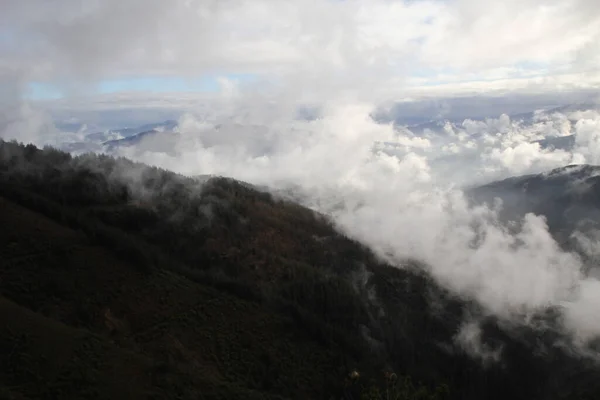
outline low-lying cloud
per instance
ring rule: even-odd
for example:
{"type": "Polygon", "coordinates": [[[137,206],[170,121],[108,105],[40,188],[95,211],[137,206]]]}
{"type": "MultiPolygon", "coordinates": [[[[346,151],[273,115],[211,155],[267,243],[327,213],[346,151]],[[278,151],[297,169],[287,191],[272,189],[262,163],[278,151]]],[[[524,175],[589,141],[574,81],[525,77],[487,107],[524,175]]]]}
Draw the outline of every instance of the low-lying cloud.
{"type": "Polygon", "coordinates": [[[571,117],[563,114],[538,115],[529,123],[513,121],[507,116],[480,121],[466,121],[458,126],[449,123],[439,131],[418,136],[407,128],[399,129],[392,124],[375,123],[370,117],[370,105],[336,104],[324,109],[323,117],[312,122],[281,115],[266,125],[246,124],[239,120],[198,121],[191,114],[183,117],[175,140],[160,148],[170,148],[172,153],[144,150],[144,145],[118,150],[120,154],[189,175],[210,174],[230,176],[277,190],[294,189],[306,205],[334,216],[340,228],[372,247],[378,254],[399,265],[409,257],[425,262],[432,276],[453,291],[477,300],[489,314],[524,322],[532,315],[553,306],[564,309],[566,327],[584,342],[600,334],[593,322],[600,314],[600,303],[593,293],[600,288],[600,282],[584,274],[582,262],[578,255],[563,251],[553,238],[543,217],[529,214],[515,227],[508,227],[500,221],[494,205],[472,207],[461,190],[462,185],[526,173],[536,173],[573,163],[593,162],[598,155],[590,145],[600,136],[600,130],[592,129],[599,120],[597,114],[586,112],[584,118],[564,124],[571,117]],[[543,149],[535,141],[547,135],[576,135],[575,146],[569,150],[543,149]],[[445,165],[436,164],[441,157],[449,157],[445,165]],[[448,179],[449,174],[461,179],[448,179]]]}

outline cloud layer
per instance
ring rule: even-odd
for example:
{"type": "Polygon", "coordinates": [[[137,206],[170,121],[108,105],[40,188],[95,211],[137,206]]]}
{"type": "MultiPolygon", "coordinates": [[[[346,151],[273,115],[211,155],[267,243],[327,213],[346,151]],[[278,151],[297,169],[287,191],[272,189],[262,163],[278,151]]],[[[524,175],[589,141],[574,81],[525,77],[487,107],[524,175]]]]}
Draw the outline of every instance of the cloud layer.
{"type": "Polygon", "coordinates": [[[119,149],[119,154],[187,174],[212,174],[229,176],[280,190],[293,188],[308,206],[333,215],[340,228],[369,245],[381,255],[395,263],[411,258],[425,262],[436,279],[456,292],[478,300],[489,314],[523,321],[548,307],[561,307],[565,313],[566,327],[584,342],[600,333],[594,323],[600,316],[600,304],[594,294],[600,287],[596,278],[584,276],[580,257],[563,251],[553,239],[542,216],[527,215],[518,228],[503,226],[494,207],[470,207],[460,189],[462,185],[520,174],[539,172],[573,163],[596,162],[600,149],[593,145],[600,139],[600,116],[596,111],[536,113],[529,121],[515,121],[505,115],[481,121],[466,120],[461,124],[446,123],[439,130],[416,133],[409,129],[375,122],[370,116],[373,110],[368,104],[343,104],[335,102],[324,109],[322,118],[310,121],[296,119],[277,107],[263,125],[258,119],[259,113],[250,113],[247,121],[242,111],[205,120],[187,114],[180,120],[179,132],[165,134],[134,147],[119,149]],[[574,146],[569,149],[545,149],[535,141],[547,137],[564,137],[574,135],[574,146]]]}
{"type": "MultiPolygon", "coordinates": [[[[0,22],[0,65],[5,74],[12,71],[27,80],[49,80],[77,92],[95,80],[149,75],[196,76],[206,73],[256,73],[275,85],[296,83],[296,96],[330,96],[333,90],[344,91],[350,83],[354,94],[360,87],[362,96],[389,97],[391,92],[409,84],[488,82],[536,77],[537,80],[513,81],[519,87],[568,85],[575,86],[597,82],[599,62],[595,45],[600,31],[600,14],[597,2],[590,0],[539,0],[494,2],[422,0],[418,1],[362,0],[295,0],[282,3],[242,0],[213,1],[201,0],[177,0],[166,2],[157,0],[99,1],[62,0],[49,3],[42,0],[20,2],[2,0],[0,22]]],[[[483,87],[471,84],[476,91],[483,87]]]]}

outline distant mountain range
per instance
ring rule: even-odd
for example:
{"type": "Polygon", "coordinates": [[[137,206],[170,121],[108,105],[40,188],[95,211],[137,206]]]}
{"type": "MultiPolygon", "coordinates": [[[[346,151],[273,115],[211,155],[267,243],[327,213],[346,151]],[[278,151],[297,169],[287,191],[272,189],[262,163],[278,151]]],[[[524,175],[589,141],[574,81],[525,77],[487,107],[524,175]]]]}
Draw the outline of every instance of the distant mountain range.
{"type": "Polygon", "coordinates": [[[127,127],[96,132],[85,135],[85,141],[64,143],[58,147],[62,150],[74,153],[97,152],[106,151],[110,152],[120,146],[131,146],[141,143],[144,139],[159,133],[171,133],[177,130],[178,122],[174,120],[166,120],[159,122],[141,125],[136,127],[127,127]]]}
{"type": "Polygon", "coordinates": [[[514,177],[470,189],[466,191],[473,203],[485,203],[492,204],[495,199],[502,199],[501,219],[505,221],[520,221],[526,213],[533,213],[537,215],[543,215],[546,219],[551,232],[562,245],[572,249],[577,249],[577,244],[572,235],[576,232],[583,234],[593,234],[595,230],[600,228],[600,166],[584,165],[571,165],[562,168],[558,168],[546,173],[514,177]]]}
{"type": "Polygon", "coordinates": [[[109,151],[113,150],[119,147],[129,147],[139,145],[148,139],[155,137],[163,138],[166,134],[170,134],[168,135],[175,133],[171,130],[159,130],[151,129],[153,130],[144,131],[119,139],[109,140],[103,143],[103,146],[109,151]]]}
{"type": "Polygon", "coordinates": [[[556,150],[565,150],[567,151],[573,149],[574,145],[575,145],[576,139],[575,135],[569,135],[565,136],[548,137],[544,139],[534,142],[540,144],[541,149],[556,150]]]}
{"type": "MultiPolygon", "coordinates": [[[[179,125],[178,121],[171,119],[132,127],[126,127],[93,132],[84,136],[82,141],[77,142],[63,143],[59,149],[78,154],[89,152],[106,152],[111,153],[121,147],[131,147],[144,143],[144,150],[152,150],[165,151],[161,147],[166,145],[168,152],[177,136],[169,137],[168,135],[178,132],[179,125]]],[[[416,137],[422,137],[435,138],[447,135],[446,129],[447,125],[455,131],[465,130],[464,118],[436,118],[428,120],[421,119],[401,118],[389,121],[382,117],[373,115],[376,120],[382,122],[393,122],[398,129],[408,129],[416,137]]],[[[560,149],[568,151],[573,148],[575,141],[575,135],[567,135],[565,136],[548,136],[534,142],[539,144],[544,149],[553,150],[560,149]]],[[[568,115],[572,113],[598,109],[598,105],[590,103],[581,103],[549,108],[542,112],[546,115],[557,113],[568,115]]],[[[516,121],[526,126],[539,122],[539,112],[533,112],[510,114],[511,121],[516,121]]],[[[59,130],[68,128],[72,131],[82,130],[82,124],[64,124],[58,124],[59,130]]],[[[570,121],[572,129],[577,121],[570,121]]],[[[485,119],[474,119],[474,121],[485,122],[485,119]]],[[[224,128],[217,124],[215,130],[224,128]]],[[[473,134],[475,139],[478,134],[473,134]]],[[[85,129],[90,130],[89,126],[85,129]]]]}

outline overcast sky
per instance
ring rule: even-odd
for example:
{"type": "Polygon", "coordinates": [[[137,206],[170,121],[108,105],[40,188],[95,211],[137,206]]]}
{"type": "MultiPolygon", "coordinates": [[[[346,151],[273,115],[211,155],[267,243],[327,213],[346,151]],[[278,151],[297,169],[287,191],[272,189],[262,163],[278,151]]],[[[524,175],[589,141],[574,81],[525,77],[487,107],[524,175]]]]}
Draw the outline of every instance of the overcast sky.
{"type": "Polygon", "coordinates": [[[593,0],[293,0],[282,2],[267,0],[52,0],[0,0],[0,73],[4,82],[17,79],[30,97],[43,98],[80,94],[140,91],[145,92],[214,92],[228,87],[228,80],[244,84],[260,82],[262,87],[293,87],[298,96],[309,98],[349,89],[375,99],[393,99],[442,93],[449,96],[461,93],[505,90],[546,91],[597,87],[600,82],[599,65],[600,2],[593,0]]]}

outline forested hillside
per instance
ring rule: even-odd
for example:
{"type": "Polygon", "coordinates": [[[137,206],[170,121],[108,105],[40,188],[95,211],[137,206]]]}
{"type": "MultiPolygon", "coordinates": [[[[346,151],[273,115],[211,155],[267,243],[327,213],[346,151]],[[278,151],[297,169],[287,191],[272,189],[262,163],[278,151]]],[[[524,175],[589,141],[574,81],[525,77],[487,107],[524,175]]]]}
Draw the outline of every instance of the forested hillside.
{"type": "MultiPolygon", "coordinates": [[[[228,178],[203,179],[186,177],[122,159],[92,154],[76,157],[54,150],[0,141],[0,351],[7,356],[0,361],[0,398],[29,399],[45,398],[260,399],[592,399],[600,395],[600,368],[554,346],[559,334],[550,322],[539,329],[510,326],[482,315],[475,303],[449,294],[425,276],[416,262],[407,262],[401,269],[381,262],[370,250],[338,232],[325,216],[228,178]],[[474,317],[483,321],[479,349],[500,349],[498,360],[485,363],[454,339],[466,322],[474,317]]],[[[551,321],[551,311],[541,318],[551,321]]]]}

